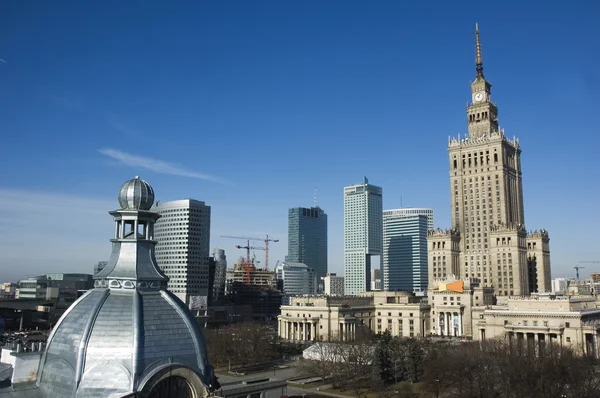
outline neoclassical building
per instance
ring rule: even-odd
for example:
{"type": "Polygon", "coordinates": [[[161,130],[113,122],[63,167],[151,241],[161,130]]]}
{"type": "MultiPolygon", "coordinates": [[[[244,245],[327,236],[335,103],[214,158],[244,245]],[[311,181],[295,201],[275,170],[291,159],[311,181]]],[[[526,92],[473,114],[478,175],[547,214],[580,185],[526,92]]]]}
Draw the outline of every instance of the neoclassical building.
{"type": "Polygon", "coordinates": [[[526,344],[537,349],[545,343],[552,342],[571,347],[582,353],[598,356],[598,345],[600,333],[600,311],[597,307],[597,298],[592,296],[582,297],[577,297],[546,295],[539,295],[528,297],[509,297],[507,305],[486,307],[473,312],[473,339],[482,340],[493,338],[505,338],[516,344],[526,344]]]}
{"type": "Polygon", "coordinates": [[[406,292],[368,292],[353,296],[304,296],[292,297],[289,305],[281,307],[281,314],[278,318],[279,336],[287,340],[304,341],[353,341],[359,328],[366,328],[375,333],[381,333],[388,329],[393,336],[414,337],[424,336],[430,328],[429,306],[423,303],[422,298],[406,292]]]}
{"type": "Polygon", "coordinates": [[[474,308],[489,306],[494,304],[494,289],[490,287],[484,287],[480,285],[480,281],[476,277],[463,280],[455,280],[451,279],[435,281],[432,287],[428,292],[428,301],[431,307],[431,335],[457,337],[472,336],[472,313],[474,308]]]}

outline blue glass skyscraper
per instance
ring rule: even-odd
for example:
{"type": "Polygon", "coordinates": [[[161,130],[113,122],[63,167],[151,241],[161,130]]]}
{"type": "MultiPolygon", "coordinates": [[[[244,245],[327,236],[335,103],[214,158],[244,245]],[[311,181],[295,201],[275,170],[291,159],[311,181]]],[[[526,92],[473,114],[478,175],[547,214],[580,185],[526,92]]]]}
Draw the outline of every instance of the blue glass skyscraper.
{"type": "Polygon", "coordinates": [[[288,254],[286,257],[286,262],[297,263],[304,263],[310,268],[314,269],[318,281],[327,274],[328,265],[327,256],[327,216],[325,212],[318,207],[307,208],[299,207],[289,209],[288,218],[288,254]]]}
{"type": "Polygon", "coordinates": [[[428,282],[428,266],[427,243],[428,217],[423,214],[406,214],[405,209],[383,211],[383,291],[426,291],[428,282]]]}

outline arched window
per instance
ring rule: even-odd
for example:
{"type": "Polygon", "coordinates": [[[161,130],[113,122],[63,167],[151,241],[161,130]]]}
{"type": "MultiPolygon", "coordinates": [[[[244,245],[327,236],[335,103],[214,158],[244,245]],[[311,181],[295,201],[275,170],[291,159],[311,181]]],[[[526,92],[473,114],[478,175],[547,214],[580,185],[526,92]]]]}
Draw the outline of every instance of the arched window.
{"type": "Polygon", "coordinates": [[[194,398],[194,395],[188,382],[183,377],[177,376],[169,376],[158,383],[154,386],[149,395],[148,398],[194,398]]]}

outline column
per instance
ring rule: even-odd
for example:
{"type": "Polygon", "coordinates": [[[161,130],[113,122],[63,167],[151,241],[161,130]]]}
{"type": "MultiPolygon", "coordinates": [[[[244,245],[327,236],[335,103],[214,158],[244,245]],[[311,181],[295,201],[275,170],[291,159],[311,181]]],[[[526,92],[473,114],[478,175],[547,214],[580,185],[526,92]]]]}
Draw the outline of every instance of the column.
{"type": "Polygon", "coordinates": [[[315,323],[313,323],[313,341],[317,341],[318,340],[317,331],[317,324],[315,323]]]}
{"type": "Polygon", "coordinates": [[[283,337],[282,334],[283,330],[282,329],[282,320],[280,317],[278,320],[278,337],[282,338],[283,337]]]}
{"type": "Polygon", "coordinates": [[[445,314],[445,324],[446,334],[447,336],[451,336],[450,329],[450,314],[451,313],[447,312],[445,314]]]}
{"type": "Polygon", "coordinates": [[[286,321],[287,339],[290,340],[292,339],[292,325],[290,321],[286,321]]]}
{"type": "Polygon", "coordinates": [[[343,341],[344,341],[344,325],[345,324],[341,323],[339,325],[339,332],[340,340],[343,341]]]}
{"type": "Polygon", "coordinates": [[[308,339],[307,332],[307,325],[304,321],[302,324],[303,341],[306,341],[308,339]]]}

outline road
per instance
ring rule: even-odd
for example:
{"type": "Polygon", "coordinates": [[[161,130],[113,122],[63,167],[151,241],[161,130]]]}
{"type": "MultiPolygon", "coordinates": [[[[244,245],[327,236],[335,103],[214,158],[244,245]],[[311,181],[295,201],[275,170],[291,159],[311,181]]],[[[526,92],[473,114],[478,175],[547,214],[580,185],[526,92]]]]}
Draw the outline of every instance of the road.
{"type": "MultiPolygon", "coordinates": [[[[294,363],[290,362],[287,368],[271,370],[262,372],[238,376],[227,374],[223,374],[221,373],[217,375],[220,383],[225,383],[249,380],[260,378],[273,378],[287,380],[293,379],[301,376],[298,371],[293,365],[294,363]]],[[[320,391],[317,391],[317,387],[308,388],[304,388],[292,386],[287,386],[288,395],[295,395],[302,396],[303,394],[318,395],[342,398],[347,398],[349,396],[325,392],[323,390],[331,388],[331,385],[325,385],[318,387],[320,391]]]]}

